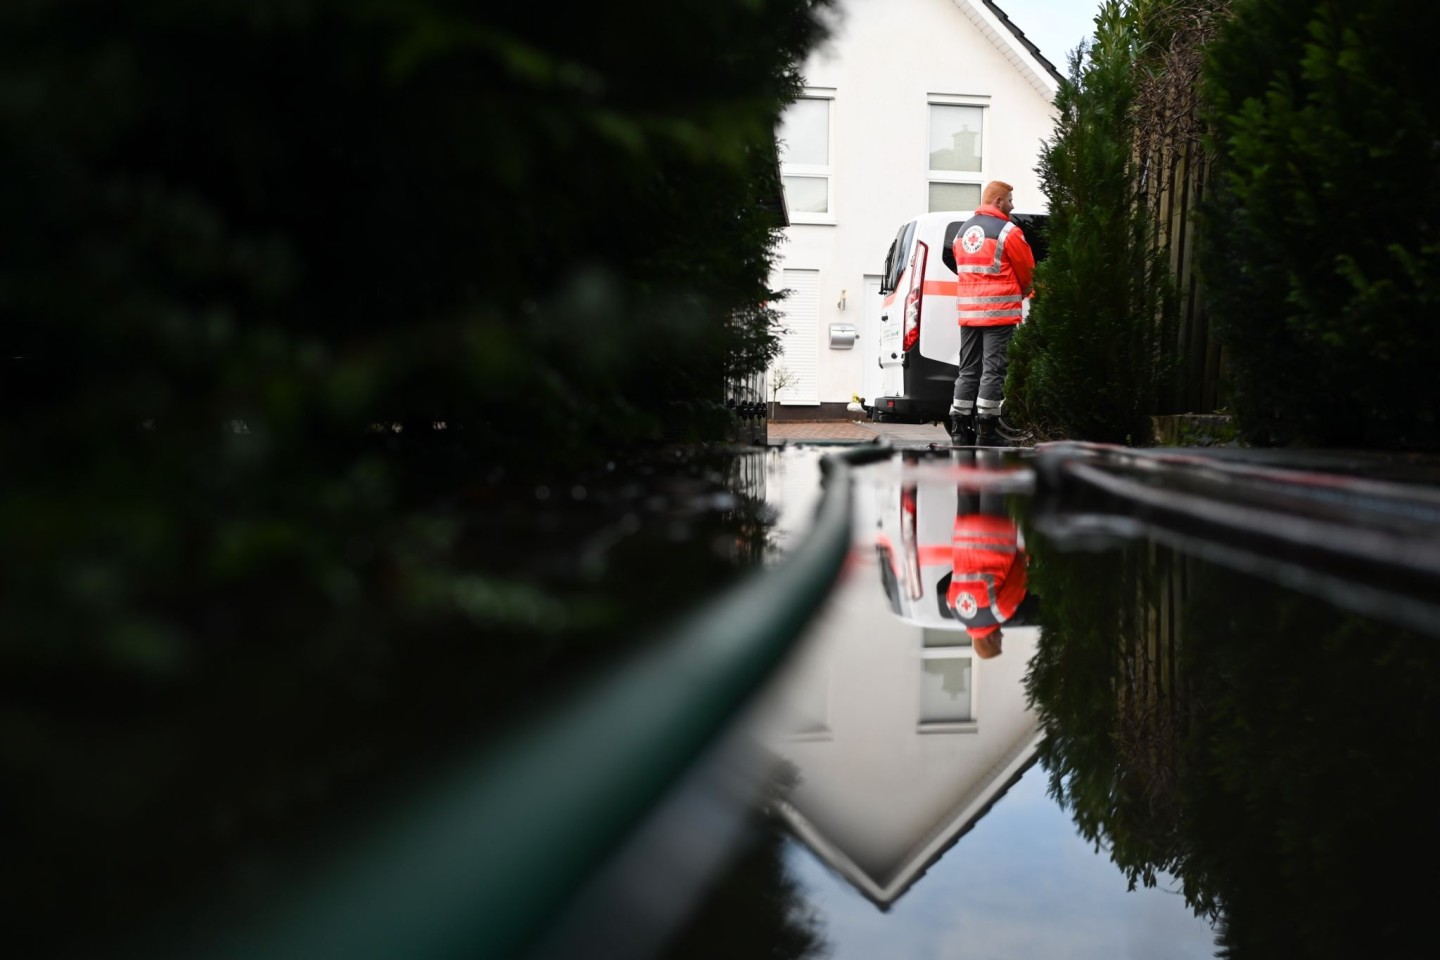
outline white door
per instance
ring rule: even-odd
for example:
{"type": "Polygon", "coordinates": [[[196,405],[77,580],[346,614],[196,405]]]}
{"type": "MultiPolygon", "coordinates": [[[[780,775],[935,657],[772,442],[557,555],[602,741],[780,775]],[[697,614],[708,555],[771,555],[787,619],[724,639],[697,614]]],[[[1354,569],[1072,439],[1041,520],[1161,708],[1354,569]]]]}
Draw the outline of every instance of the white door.
{"type": "Polygon", "coordinates": [[[782,351],[770,372],[771,384],[776,383],[775,377],[782,372],[788,376],[790,383],[778,391],[779,402],[786,405],[818,405],[818,360],[820,339],[818,325],[818,270],[799,270],[785,269],[782,274],[782,285],[789,293],[779,304],[786,332],[782,336],[782,351]]]}
{"type": "Polygon", "coordinates": [[[861,394],[866,404],[870,404],[883,394],[882,377],[878,353],[881,336],[881,318],[882,298],[879,291],[881,279],[878,275],[865,275],[864,280],[864,324],[860,335],[858,347],[861,367],[861,394]]]}

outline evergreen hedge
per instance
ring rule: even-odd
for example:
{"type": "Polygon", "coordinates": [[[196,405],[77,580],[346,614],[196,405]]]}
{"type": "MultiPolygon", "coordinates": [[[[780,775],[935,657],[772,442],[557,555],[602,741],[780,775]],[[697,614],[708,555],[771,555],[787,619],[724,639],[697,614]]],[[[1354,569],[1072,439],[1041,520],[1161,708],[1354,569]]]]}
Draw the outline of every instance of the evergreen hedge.
{"type": "MultiPolygon", "coordinates": [[[[385,527],[402,539],[432,540],[423,510],[460,489],[599,467],[658,442],[721,437],[724,375],[762,369],[776,348],[767,284],[778,238],[775,121],[799,88],[798,65],[824,34],[825,0],[733,0],[684,11],[657,0],[499,7],[455,0],[219,0],[209,3],[25,0],[0,7],[0,364],[3,565],[0,587],[0,655],[164,663],[203,641],[206,604],[233,610],[254,583],[285,584],[281,604],[330,609],[357,573],[345,545],[385,527]]],[[[450,572],[456,559],[441,549],[405,553],[403,566],[450,572]]],[[[294,630],[279,613],[256,628],[294,630]]]]}
{"type": "Polygon", "coordinates": [[[1440,437],[1430,385],[1440,359],[1440,153],[1440,99],[1435,78],[1433,40],[1440,17],[1434,5],[1413,0],[1235,0],[1233,17],[1210,49],[1204,84],[1213,149],[1220,171],[1201,219],[1200,248],[1213,327],[1229,351],[1234,412],[1243,439],[1258,444],[1436,450],[1440,437]]]}
{"type": "Polygon", "coordinates": [[[1058,436],[1104,442],[1143,443],[1170,365],[1162,350],[1161,326],[1172,308],[1166,267],[1149,249],[1150,228],[1143,201],[1144,175],[1135,147],[1133,105],[1146,50],[1140,25],[1147,4],[1125,4],[1111,0],[1097,14],[1095,40],[1071,53],[1068,74],[1054,100],[1058,118],[1053,138],[1046,142],[1038,169],[1050,212],[1048,257],[1037,268],[1037,293],[1029,316],[1013,338],[1007,390],[1007,418],[1027,426],[1041,438],[1058,436]]]}

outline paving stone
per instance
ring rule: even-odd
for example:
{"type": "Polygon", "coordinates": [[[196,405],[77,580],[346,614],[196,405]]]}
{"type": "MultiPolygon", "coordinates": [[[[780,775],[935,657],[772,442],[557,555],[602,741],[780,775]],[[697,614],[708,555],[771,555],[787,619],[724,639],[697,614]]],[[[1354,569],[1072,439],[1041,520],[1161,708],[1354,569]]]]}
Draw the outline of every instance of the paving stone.
{"type": "Polygon", "coordinates": [[[912,446],[932,443],[949,444],[951,440],[943,426],[936,424],[915,424],[875,423],[867,421],[772,421],[767,424],[768,443],[772,445],[807,442],[870,442],[880,437],[897,446],[912,446]]]}

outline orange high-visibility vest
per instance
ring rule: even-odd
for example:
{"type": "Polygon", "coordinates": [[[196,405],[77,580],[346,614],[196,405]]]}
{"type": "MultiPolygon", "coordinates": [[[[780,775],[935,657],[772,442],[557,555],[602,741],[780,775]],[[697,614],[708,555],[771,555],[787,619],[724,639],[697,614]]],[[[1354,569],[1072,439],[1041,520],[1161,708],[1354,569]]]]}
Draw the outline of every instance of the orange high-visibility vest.
{"type": "Polygon", "coordinates": [[[957,313],[960,326],[993,326],[1019,324],[1023,317],[1023,299],[1032,282],[1034,266],[1033,255],[1021,229],[993,206],[982,206],[959,230],[952,245],[957,275],[957,313]]]}
{"type": "Polygon", "coordinates": [[[946,597],[946,602],[964,624],[981,628],[1006,622],[1015,612],[1027,594],[1027,559],[1019,544],[1018,528],[1010,518],[984,514],[957,515],[953,529],[953,570],[946,597]]]}

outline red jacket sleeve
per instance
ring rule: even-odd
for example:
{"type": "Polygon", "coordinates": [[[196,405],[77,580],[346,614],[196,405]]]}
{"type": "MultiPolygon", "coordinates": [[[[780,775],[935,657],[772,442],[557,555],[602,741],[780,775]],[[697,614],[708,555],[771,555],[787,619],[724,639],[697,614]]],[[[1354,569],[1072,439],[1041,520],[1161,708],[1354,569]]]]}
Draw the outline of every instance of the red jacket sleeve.
{"type": "Polygon", "coordinates": [[[1008,570],[1003,576],[997,578],[996,613],[1004,620],[1009,620],[1026,596],[1028,583],[1027,558],[1024,552],[1017,550],[1013,557],[1008,570]]]}
{"type": "Polygon", "coordinates": [[[1028,296],[1033,291],[1033,279],[1035,264],[1033,253],[1022,231],[1017,226],[1006,239],[1004,254],[1009,262],[1024,295],[1028,296]]]}

